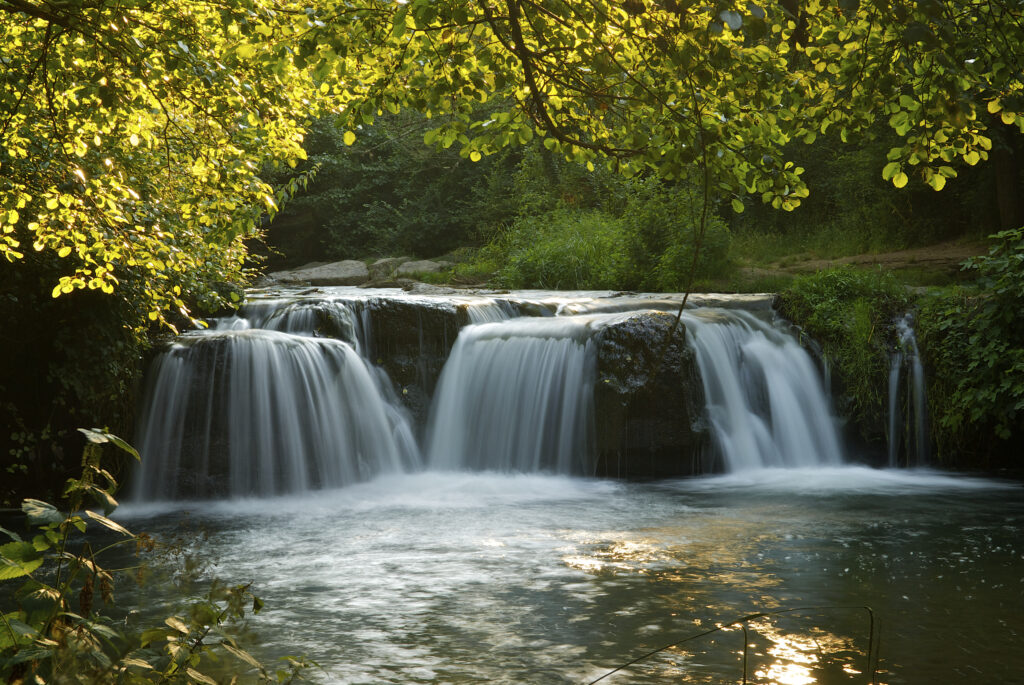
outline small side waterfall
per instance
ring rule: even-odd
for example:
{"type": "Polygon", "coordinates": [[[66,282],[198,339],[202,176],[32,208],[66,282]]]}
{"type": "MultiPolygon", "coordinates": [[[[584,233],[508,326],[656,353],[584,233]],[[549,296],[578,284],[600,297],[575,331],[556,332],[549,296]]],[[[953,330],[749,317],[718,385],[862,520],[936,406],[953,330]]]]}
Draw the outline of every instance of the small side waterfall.
{"type": "Polygon", "coordinates": [[[888,451],[888,466],[899,467],[901,451],[905,456],[905,466],[922,466],[928,463],[930,450],[927,421],[927,403],[924,372],[913,327],[912,317],[908,314],[896,323],[896,345],[890,360],[889,392],[888,451]],[[900,382],[906,378],[906,386],[900,382]]]}
{"type": "Polygon", "coordinates": [[[738,310],[706,309],[684,315],[689,340],[696,352],[715,442],[729,472],[768,467],[798,467],[840,464],[843,460],[843,452],[830,402],[812,359],[793,337],[747,311],[738,310]]]}
{"type": "Polygon", "coordinates": [[[506,322],[466,326],[460,333],[438,383],[427,432],[427,458],[429,466],[439,469],[481,469],[524,472],[544,470],[564,474],[590,474],[593,470],[593,391],[595,354],[587,317],[525,318],[506,322]]]}

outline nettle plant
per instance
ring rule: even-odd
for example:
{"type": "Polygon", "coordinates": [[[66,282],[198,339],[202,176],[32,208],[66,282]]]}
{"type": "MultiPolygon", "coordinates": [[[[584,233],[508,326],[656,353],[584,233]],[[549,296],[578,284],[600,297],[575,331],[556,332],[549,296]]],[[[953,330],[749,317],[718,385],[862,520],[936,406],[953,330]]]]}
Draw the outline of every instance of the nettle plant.
{"type": "MultiPolygon", "coordinates": [[[[124,567],[125,548],[133,548],[135,558],[160,550],[162,545],[146,534],[135,534],[108,517],[117,505],[115,477],[100,465],[103,445],[113,445],[139,459],[138,453],[122,439],[105,431],[81,429],[88,441],[84,451],[81,478],[69,480],[66,490],[68,512],[40,500],[25,499],[22,507],[28,533],[0,528],[0,534],[10,540],[0,546],[0,681],[12,683],[185,683],[256,682],[293,683],[311,663],[301,658],[284,657],[280,669],[270,670],[240,646],[235,636],[246,616],[260,612],[263,602],[251,592],[251,584],[232,585],[213,580],[201,597],[178,600],[179,611],[150,628],[130,626],[126,612],[115,605],[114,591],[125,582],[143,582],[145,567],[141,561],[124,567]],[[107,567],[108,559],[120,565],[116,568],[107,567]]],[[[187,556],[182,574],[195,579],[203,567],[187,556]]]]}

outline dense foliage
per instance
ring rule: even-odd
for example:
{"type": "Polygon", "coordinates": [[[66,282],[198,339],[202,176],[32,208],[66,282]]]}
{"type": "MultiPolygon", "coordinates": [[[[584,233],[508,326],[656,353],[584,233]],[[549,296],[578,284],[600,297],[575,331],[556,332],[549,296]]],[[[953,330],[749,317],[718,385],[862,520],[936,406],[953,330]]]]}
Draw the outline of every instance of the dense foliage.
{"type": "Polygon", "coordinates": [[[889,353],[893,346],[892,329],[896,319],[907,310],[907,294],[891,273],[836,268],[796,279],[781,295],[781,310],[784,316],[799,324],[807,334],[821,345],[825,361],[833,371],[843,414],[851,418],[866,441],[885,444],[884,428],[886,424],[889,353]]]}
{"type": "Polygon", "coordinates": [[[479,253],[469,269],[481,269],[486,264],[493,264],[493,281],[502,286],[518,288],[616,289],[683,291],[694,275],[699,278],[720,276],[728,270],[729,231],[712,208],[703,219],[704,237],[693,275],[696,238],[701,229],[702,204],[699,192],[686,182],[666,183],[657,179],[625,179],[617,175],[598,172],[588,173],[577,165],[545,162],[541,150],[533,150],[525,156],[514,179],[516,217],[479,253]],[[575,176],[581,172],[590,177],[584,185],[575,176]]]}
{"type": "Polygon", "coordinates": [[[5,0],[0,3],[0,273],[3,284],[0,383],[0,448],[5,453],[2,499],[16,502],[15,491],[54,496],[76,461],[75,425],[105,425],[123,429],[130,421],[131,386],[137,375],[151,325],[173,328],[189,322],[192,310],[220,306],[243,284],[244,241],[289,190],[272,188],[258,175],[265,165],[294,163],[303,157],[301,121],[307,117],[309,85],[288,56],[275,58],[272,46],[302,25],[283,24],[273,1],[236,6],[186,2],[35,2],[5,0]],[[255,60],[256,45],[265,57],[255,60]]]}
{"type": "Polygon", "coordinates": [[[892,324],[905,313],[913,310],[921,353],[926,371],[931,433],[939,461],[947,465],[997,466],[1012,462],[1014,446],[1024,437],[1024,269],[1024,235],[1020,229],[995,234],[990,254],[967,261],[964,268],[977,276],[976,283],[910,294],[891,274],[837,269],[799,278],[782,295],[782,311],[819,342],[835,373],[846,411],[869,441],[883,443],[890,353],[898,345],[892,324]]]}
{"type": "MultiPolygon", "coordinates": [[[[178,613],[147,627],[117,611],[114,593],[124,591],[124,581],[142,582],[146,568],[139,559],[151,553],[158,544],[146,535],[135,535],[108,517],[117,504],[112,494],[118,486],[113,476],[101,466],[101,445],[114,444],[138,458],[137,452],[119,438],[103,431],[83,430],[87,438],[82,475],[67,484],[68,514],[41,500],[25,499],[22,509],[28,529],[23,534],[0,527],[0,532],[8,541],[0,545],[0,644],[0,679],[9,683],[155,683],[212,684],[223,674],[244,675],[252,682],[275,683],[292,682],[308,664],[302,659],[286,658],[283,667],[272,673],[240,646],[234,630],[250,613],[258,613],[263,603],[251,593],[249,585],[226,585],[214,580],[200,598],[179,602],[178,613]],[[131,567],[119,567],[127,559],[133,559],[131,567]],[[117,550],[134,548],[134,556],[117,550]]],[[[194,582],[198,566],[187,563],[171,584],[179,585],[194,582]]]]}
{"type": "Polygon", "coordinates": [[[1019,445],[1024,436],[1024,279],[1024,228],[993,235],[994,243],[988,255],[970,260],[965,267],[978,275],[977,289],[958,288],[949,293],[936,294],[922,300],[919,321],[926,358],[931,368],[930,407],[936,427],[935,436],[940,453],[948,459],[956,455],[968,455],[983,463],[990,459],[997,463],[1000,456],[1011,457],[1011,445],[1019,445]]]}
{"type": "Polygon", "coordinates": [[[378,118],[349,146],[344,143],[345,130],[326,117],[313,123],[304,144],[309,160],[298,168],[315,168],[315,175],[305,190],[292,199],[269,227],[266,243],[283,255],[270,254],[271,265],[291,265],[318,260],[347,259],[406,254],[429,258],[478,241],[482,232],[506,219],[512,211],[502,203],[512,198],[508,186],[516,159],[508,153],[474,163],[451,149],[433,149],[422,144],[423,133],[431,121],[410,111],[378,118]]]}
{"type": "MultiPolygon", "coordinates": [[[[979,240],[1000,228],[995,170],[991,165],[969,168],[947,184],[942,193],[936,193],[926,186],[916,185],[898,189],[878,174],[877,163],[897,141],[895,134],[876,126],[877,134],[844,142],[830,136],[818,137],[813,144],[791,144],[786,148],[806,171],[810,193],[796,213],[781,213],[759,203],[748,202],[745,213],[731,218],[731,228],[743,240],[748,236],[760,246],[774,242],[777,254],[762,256],[778,258],[806,255],[828,258],[846,255],[897,250],[967,237],[979,240]],[[757,240],[762,236],[776,236],[776,240],[757,240]]],[[[1014,196],[1024,196],[1024,189],[1019,178],[1013,178],[1014,196]]]]}

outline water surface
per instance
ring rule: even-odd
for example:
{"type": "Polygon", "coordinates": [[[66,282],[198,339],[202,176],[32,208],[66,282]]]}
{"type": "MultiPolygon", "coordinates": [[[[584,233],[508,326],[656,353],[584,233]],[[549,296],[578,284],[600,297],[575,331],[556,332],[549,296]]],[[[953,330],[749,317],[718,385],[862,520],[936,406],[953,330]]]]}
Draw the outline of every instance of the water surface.
{"type": "Polygon", "coordinates": [[[1018,485],[936,473],[839,468],[772,470],[660,483],[622,483],[560,476],[441,472],[386,476],[369,482],[301,497],[128,507],[120,513],[138,530],[172,533],[187,520],[212,534],[193,543],[198,551],[218,559],[217,576],[234,582],[251,581],[268,606],[253,623],[255,650],[265,659],[305,652],[323,667],[313,675],[324,682],[440,682],[587,683],[635,657],[757,612],[820,607],[748,621],[746,668],[743,664],[744,631],[737,625],[667,650],[601,682],[740,682],[745,673],[750,683],[867,683],[875,666],[881,683],[1023,682],[1021,610],[1024,606],[1024,492],[1018,485]],[[864,606],[872,607],[876,620],[869,664],[870,621],[864,606]]]}

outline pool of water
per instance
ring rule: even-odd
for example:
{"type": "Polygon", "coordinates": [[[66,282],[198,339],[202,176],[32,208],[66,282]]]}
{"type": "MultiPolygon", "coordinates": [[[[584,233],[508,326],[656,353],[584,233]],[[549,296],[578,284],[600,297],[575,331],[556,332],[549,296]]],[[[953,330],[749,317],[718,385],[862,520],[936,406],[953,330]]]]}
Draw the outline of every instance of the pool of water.
{"type": "Polygon", "coordinates": [[[628,483],[550,476],[429,472],[391,477],[303,497],[127,507],[118,513],[137,530],[171,535],[187,523],[210,533],[189,544],[216,562],[216,576],[234,582],[252,581],[267,607],[253,622],[252,649],[268,661],[285,654],[306,654],[321,665],[312,677],[336,683],[498,682],[515,683],[587,683],[659,647],[671,646],[600,682],[761,683],[880,683],[1024,682],[1024,491],[1019,484],[922,471],[882,471],[850,467],[806,470],[774,470],[668,482],[628,483]],[[740,623],[734,621],[754,613],[769,614],[740,623]]]}

